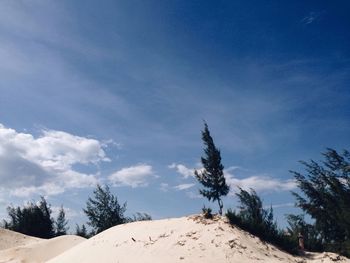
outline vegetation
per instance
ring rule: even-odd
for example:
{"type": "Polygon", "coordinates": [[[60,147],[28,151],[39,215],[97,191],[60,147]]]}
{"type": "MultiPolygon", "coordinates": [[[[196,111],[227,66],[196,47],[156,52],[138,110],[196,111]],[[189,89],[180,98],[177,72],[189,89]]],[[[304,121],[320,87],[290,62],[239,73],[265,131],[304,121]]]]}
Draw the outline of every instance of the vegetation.
{"type": "Polygon", "coordinates": [[[126,203],[120,205],[116,196],[114,196],[110,191],[110,189],[107,184],[104,188],[99,185],[98,184],[93,193],[94,197],[93,198],[89,197],[86,205],[86,209],[83,209],[89,220],[87,224],[93,228],[94,234],[99,233],[111,227],[127,222],[127,219],[124,215],[126,208],[126,203]]]}
{"type": "Polygon", "coordinates": [[[296,245],[298,243],[294,243],[292,238],[281,230],[279,230],[273,216],[273,211],[272,207],[268,210],[263,208],[263,204],[260,198],[252,188],[249,192],[240,188],[239,189],[240,191],[236,194],[239,199],[240,204],[239,209],[241,210],[237,213],[230,209],[227,211],[226,216],[229,220],[230,223],[239,227],[242,229],[247,231],[263,240],[271,243],[289,252],[294,254],[297,252],[296,245]]]}
{"type": "Polygon", "coordinates": [[[145,221],[153,220],[152,219],[152,218],[149,214],[145,213],[135,212],[137,213],[132,216],[133,217],[129,217],[125,220],[128,222],[145,221]]]}
{"type": "MultiPolygon", "coordinates": [[[[43,196],[37,204],[32,202],[23,207],[8,207],[7,209],[10,220],[3,220],[3,226],[8,229],[28,235],[43,238],[51,238],[57,236],[66,235],[69,229],[65,211],[62,205],[60,208],[56,220],[52,219],[52,214],[51,205],[49,205],[43,196]]],[[[86,227],[83,223],[81,226],[76,225],[75,234],[83,237],[88,238],[109,228],[116,225],[130,222],[152,220],[151,216],[146,213],[136,213],[130,217],[123,216],[126,210],[126,203],[120,205],[116,197],[110,192],[110,188],[108,186],[102,187],[99,184],[94,191],[94,196],[89,198],[86,205],[86,209],[83,209],[89,220],[87,224],[92,227],[92,231],[88,232],[86,227]]]]}
{"type": "Polygon", "coordinates": [[[57,236],[66,235],[69,228],[67,225],[68,225],[68,220],[66,220],[65,213],[63,206],[61,206],[56,220],[54,223],[55,225],[55,235],[57,236]]]}
{"type": "Polygon", "coordinates": [[[212,211],[212,210],[209,206],[208,208],[204,206],[202,209],[202,213],[204,217],[204,218],[208,219],[212,219],[213,218],[212,211]]]}
{"type": "Polygon", "coordinates": [[[219,214],[222,215],[223,203],[221,197],[227,195],[229,191],[229,187],[226,182],[223,171],[224,167],[221,163],[221,155],[219,149],[217,149],[211,136],[208,127],[207,123],[204,123],[204,129],[202,132],[202,139],[205,146],[204,152],[205,156],[200,158],[204,169],[201,171],[196,170],[195,175],[197,179],[204,187],[204,189],[200,189],[200,194],[207,198],[208,200],[213,202],[217,201],[219,206],[219,214]]]}
{"type": "MultiPolygon", "coordinates": [[[[306,221],[303,215],[286,215],[288,226],[286,230],[279,229],[274,218],[272,207],[265,209],[262,201],[253,188],[249,191],[240,188],[236,195],[239,200],[239,212],[229,209],[226,214],[229,222],[289,252],[294,253],[298,251],[298,239],[302,234],[306,251],[332,251],[350,257],[350,153],[346,150],[341,153],[329,148],[323,153],[324,159],[321,163],[312,160],[308,162],[301,161],[305,169],[304,173],[291,171],[295,178],[299,191],[292,194],[296,197],[296,203],[312,220],[306,221]]],[[[3,226],[8,229],[32,236],[43,238],[49,238],[66,234],[69,228],[64,209],[61,206],[57,219],[53,220],[51,207],[43,196],[38,203],[31,202],[22,207],[15,207],[11,206],[7,208],[9,220],[3,220],[3,226]]],[[[87,224],[92,227],[92,232],[88,233],[85,225],[76,225],[75,234],[86,238],[119,224],[137,221],[152,220],[151,216],[145,213],[137,213],[130,217],[125,217],[126,203],[120,204],[116,196],[112,194],[109,187],[97,185],[93,193],[93,197],[89,197],[86,206],[83,210],[88,218],[87,224]]],[[[225,180],[221,158],[220,150],[216,147],[209,131],[207,123],[204,123],[204,129],[201,134],[204,145],[204,156],[200,158],[204,169],[195,171],[195,177],[203,186],[199,193],[212,202],[217,201],[219,206],[219,214],[222,214],[223,207],[222,196],[226,196],[230,189],[225,180]]],[[[213,218],[212,210],[203,206],[202,211],[205,218],[213,218]]]]}
{"type": "Polygon", "coordinates": [[[226,214],[231,224],[234,224],[266,241],[273,243],[281,248],[293,253],[297,251],[298,236],[302,234],[304,242],[305,249],[311,251],[331,251],[350,257],[350,153],[345,151],[341,154],[332,149],[328,149],[323,155],[325,159],[323,162],[316,162],[312,160],[308,162],[301,161],[305,168],[305,174],[293,171],[300,192],[292,192],[296,198],[296,204],[307,214],[313,219],[313,223],[307,223],[304,218],[304,215],[286,215],[288,226],[286,232],[278,229],[276,224],[273,220],[273,211],[264,209],[261,200],[254,190],[248,191],[242,189],[236,194],[239,199],[240,205],[238,214],[234,211],[230,210],[226,214]]]}
{"type": "Polygon", "coordinates": [[[298,236],[301,234],[303,237],[305,249],[309,251],[323,251],[324,249],[318,237],[319,236],[317,231],[314,226],[314,225],[307,223],[304,218],[304,215],[296,215],[290,214],[286,216],[286,218],[289,226],[287,228],[287,232],[289,237],[293,242],[294,244],[298,244],[298,236]]]}
{"type": "Polygon", "coordinates": [[[42,197],[38,204],[32,202],[27,205],[23,207],[8,207],[7,210],[10,220],[8,221],[4,220],[4,228],[8,229],[28,235],[41,238],[50,238],[55,236],[54,225],[54,221],[51,215],[52,212],[50,206],[47,202],[44,197],[42,197]]]}
{"type": "Polygon", "coordinates": [[[325,160],[319,163],[312,160],[309,162],[302,162],[305,168],[305,175],[298,172],[292,171],[294,175],[301,193],[294,193],[298,206],[315,220],[314,227],[317,233],[316,237],[318,242],[327,250],[337,252],[350,257],[350,153],[345,151],[341,154],[332,149],[328,149],[323,155],[325,160]]]}
{"type": "Polygon", "coordinates": [[[81,228],[78,224],[76,224],[76,228],[75,235],[80,236],[85,238],[89,238],[90,236],[87,231],[85,224],[82,224],[81,228]]]}

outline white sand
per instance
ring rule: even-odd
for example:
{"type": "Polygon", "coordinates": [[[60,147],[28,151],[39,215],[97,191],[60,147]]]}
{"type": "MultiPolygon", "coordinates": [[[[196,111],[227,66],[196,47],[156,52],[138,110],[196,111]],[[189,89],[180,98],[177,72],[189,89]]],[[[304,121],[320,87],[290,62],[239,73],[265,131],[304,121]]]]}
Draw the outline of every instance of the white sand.
{"type": "Polygon", "coordinates": [[[350,260],[331,253],[308,253],[306,257],[294,257],[282,251],[271,245],[262,242],[257,238],[235,227],[233,229],[222,217],[214,220],[205,220],[200,215],[182,218],[131,223],[111,228],[65,252],[49,261],[49,263],[96,263],[100,262],[107,263],[131,263],[143,262],[147,263],[180,262],[195,262],[208,263],[218,262],[222,263],[229,262],[304,262],[350,262],[350,260]]]}
{"type": "Polygon", "coordinates": [[[49,239],[42,239],[38,242],[31,242],[22,246],[18,246],[3,250],[0,251],[0,263],[35,263],[43,263],[80,243],[87,240],[81,237],[71,235],[67,235],[49,239]]]}
{"type": "Polygon", "coordinates": [[[0,229],[0,250],[2,250],[17,246],[25,245],[38,242],[42,240],[43,239],[28,236],[12,231],[1,228],[0,229]]]}

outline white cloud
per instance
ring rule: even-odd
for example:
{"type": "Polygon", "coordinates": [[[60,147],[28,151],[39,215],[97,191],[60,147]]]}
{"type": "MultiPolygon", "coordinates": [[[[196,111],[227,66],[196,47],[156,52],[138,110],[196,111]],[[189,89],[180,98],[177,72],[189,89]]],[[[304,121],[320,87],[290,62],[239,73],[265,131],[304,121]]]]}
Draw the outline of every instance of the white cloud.
{"type": "Polygon", "coordinates": [[[64,192],[65,190],[64,186],[61,186],[54,183],[44,183],[43,185],[37,186],[24,186],[15,188],[11,190],[10,191],[10,195],[16,196],[19,197],[26,197],[30,196],[34,194],[42,194],[46,196],[49,195],[56,195],[64,192]]]}
{"type": "Polygon", "coordinates": [[[231,192],[235,192],[238,186],[246,190],[251,188],[257,191],[287,191],[292,190],[296,188],[296,182],[293,180],[284,180],[276,178],[271,177],[266,175],[255,175],[240,179],[235,177],[235,176],[226,170],[224,172],[226,181],[231,187],[231,192]]]}
{"type": "Polygon", "coordinates": [[[169,184],[167,183],[161,183],[160,186],[160,190],[163,192],[168,192],[169,190],[169,184]]]}
{"type": "Polygon", "coordinates": [[[178,173],[182,175],[184,179],[195,176],[194,175],[194,169],[190,169],[185,166],[186,165],[180,164],[172,163],[174,164],[169,165],[168,168],[173,169],[175,169],[178,173]]]}
{"type": "Polygon", "coordinates": [[[154,173],[152,167],[152,166],[145,164],[138,164],[140,165],[130,166],[132,167],[123,168],[120,170],[110,175],[108,178],[114,185],[119,186],[130,186],[133,188],[145,186],[149,185],[148,184],[148,179],[152,178],[157,177],[154,173]]]}
{"type": "Polygon", "coordinates": [[[188,184],[182,184],[175,186],[174,185],[174,189],[175,189],[179,191],[185,190],[191,188],[195,185],[194,183],[190,183],[188,184]]]}
{"type": "MultiPolygon", "coordinates": [[[[254,175],[248,176],[244,178],[238,178],[232,173],[238,171],[243,171],[246,173],[251,171],[246,169],[239,166],[231,166],[224,170],[224,174],[227,182],[231,187],[231,191],[232,193],[236,191],[238,186],[244,189],[248,189],[252,188],[257,191],[287,191],[292,190],[296,188],[296,184],[294,180],[284,180],[277,178],[273,178],[269,176],[265,175],[254,175]]],[[[185,178],[193,176],[193,171],[196,170],[200,172],[203,171],[203,168],[199,168],[191,169],[182,164],[174,163],[167,167],[174,169],[185,178]]],[[[192,184],[184,184],[173,188],[180,190],[184,190],[179,188],[186,187],[192,184]]]]}
{"type": "Polygon", "coordinates": [[[28,133],[21,133],[0,124],[0,178],[2,183],[1,187],[10,191],[11,194],[17,196],[28,196],[35,193],[46,195],[52,195],[64,192],[66,188],[79,188],[94,185],[98,182],[96,174],[88,174],[77,171],[73,166],[79,164],[84,166],[95,165],[103,161],[109,161],[104,152],[102,143],[97,140],[89,138],[77,136],[61,131],[47,130],[41,131],[40,135],[36,137],[28,133]]]}
{"type": "MultiPolygon", "coordinates": [[[[67,207],[63,207],[63,208],[65,212],[66,219],[71,219],[80,215],[81,214],[77,211],[71,208],[67,207]]],[[[57,218],[58,215],[61,208],[61,206],[51,206],[52,214],[53,217],[56,218],[57,218]]]]}

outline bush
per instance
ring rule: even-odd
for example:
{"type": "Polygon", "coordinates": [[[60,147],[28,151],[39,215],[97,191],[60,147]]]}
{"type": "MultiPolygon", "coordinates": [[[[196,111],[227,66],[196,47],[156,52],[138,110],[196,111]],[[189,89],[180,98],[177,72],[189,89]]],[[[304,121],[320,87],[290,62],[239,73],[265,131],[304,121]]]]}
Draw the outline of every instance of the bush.
{"type": "Polygon", "coordinates": [[[210,207],[206,208],[205,205],[202,209],[202,213],[204,216],[204,218],[208,219],[212,219],[213,217],[212,213],[212,209],[210,207]]]}
{"type": "Polygon", "coordinates": [[[240,212],[238,213],[230,209],[227,211],[226,216],[229,220],[230,224],[235,225],[248,232],[258,237],[262,240],[271,243],[288,252],[294,254],[298,253],[297,247],[297,243],[288,235],[286,235],[284,231],[278,229],[273,217],[273,212],[272,207],[268,210],[264,209],[260,198],[253,189],[249,192],[240,188],[240,192],[236,194],[239,198],[240,204],[240,212]]]}
{"type": "Polygon", "coordinates": [[[152,217],[149,215],[150,214],[137,212],[131,217],[126,218],[126,223],[141,221],[148,221],[152,220],[152,217]]]}

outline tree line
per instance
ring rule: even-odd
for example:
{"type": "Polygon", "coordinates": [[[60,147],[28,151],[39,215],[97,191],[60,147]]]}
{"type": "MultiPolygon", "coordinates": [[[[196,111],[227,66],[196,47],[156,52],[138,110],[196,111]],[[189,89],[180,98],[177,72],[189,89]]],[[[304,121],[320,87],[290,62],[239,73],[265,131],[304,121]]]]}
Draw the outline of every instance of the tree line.
{"type": "Polygon", "coordinates": [[[43,196],[38,203],[30,202],[26,206],[22,207],[18,207],[10,206],[7,209],[9,220],[4,220],[3,223],[4,228],[8,229],[28,235],[41,238],[51,238],[56,236],[65,235],[68,229],[67,225],[68,223],[63,207],[60,208],[57,218],[55,220],[52,216],[52,210],[50,204],[49,205],[43,196]]]}
{"type": "MultiPolygon", "coordinates": [[[[296,181],[299,192],[292,192],[296,199],[295,205],[303,210],[303,214],[296,215],[290,214],[285,216],[288,224],[287,230],[278,228],[272,208],[266,209],[261,199],[253,189],[246,189],[238,188],[236,195],[240,204],[237,210],[229,209],[225,214],[229,222],[291,253],[298,253],[298,240],[302,235],[305,249],[312,251],[322,251],[327,250],[350,257],[350,153],[345,150],[341,153],[329,148],[323,154],[324,160],[320,162],[312,161],[301,161],[305,169],[304,173],[291,171],[296,181]],[[304,216],[310,216],[312,220],[306,221],[304,216]]],[[[53,218],[50,204],[42,197],[38,203],[30,203],[23,207],[8,207],[9,220],[4,220],[2,224],[5,228],[33,236],[44,238],[49,238],[66,234],[68,230],[68,221],[63,207],[60,208],[57,218],[53,218]]],[[[127,203],[120,204],[116,196],[112,194],[108,185],[103,186],[97,185],[92,197],[89,197],[83,210],[88,219],[87,225],[92,229],[88,231],[85,225],[76,225],[75,234],[85,237],[90,237],[116,225],[141,220],[152,220],[148,214],[137,213],[130,217],[125,216],[127,203]]],[[[216,147],[207,125],[205,122],[202,137],[204,145],[204,156],[200,157],[204,169],[195,171],[195,177],[203,187],[198,192],[211,202],[217,202],[220,216],[223,212],[223,204],[222,197],[229,193],[230,188],[225,179],[220,150],[216,147]]],[[[212,217],[211,209],[203,207],[203,211],[206,217],[212,217]]]]}
{"type": "MultiPolygon", "coordinates": [[[[9,206],[7,209],[9,220],[3,220],[3,227],[7,229],[22,233],[28,235],[41,238],[51,238],[67,234],[69,229],[65,209],[61,205],[56,218],[52,218],[52,210],[51,205],[42,196],[38,203],[31,202],[22,207],[9,206]]],[[[108,185],[102,186],[98,184],[93,192],[93,197],[89,197],[86,206],[83,210],[88,219],[87,225],[92,229],[89,232],[84,224],[80,225],[76,224],[75,234],[87,238],[97,234],[113,226],[129,222],[151,220],[151,216],[145,213],[137,213],[129,217],[125,215],[127,203],[119,204],[117,197],[112,194],[108,185]]]]}
{"type": "MultiPolygon", "coordinates": [[[[339,154],[335,149],[327,148],[323,154],[324,160],[320,162],[312,161],[301,161],[305,169],[304,173],[290,171],[293,175],[297,184],[299,192],[292,192],[296,199],[295,204],[305,213],[298,215],[286,215],[288,226],[286,230],[279,229],[273,215],[273,209],[264,209],[263,202],[253,189],[247,190],[240,188],[236,194],[240,204],[237,211],[230,209],[225,213],[230,222],[259,237],[263,240],[272,243],[289,252],[294,253],[300,252],[297,245],[299,238],[303,239],[303,248],[312,251],[332,251],[350,257],[350,153],[346,150],[339,154]],[[312,217],[309,223],[304,219],[306,215],[312,217]]],[[[199,192],[210,201],[218,202],[220,216],[222,212],[223,204],[221,198],[229,193],[230,189],[226,182],[224,174],[224,167],[221,163],[220,151],[215,145],[206,123],[204,123],[204,129],[201,134],[204,145],[204,155],[201,159],[204,170],[195,172],[196,179],[204,186],[199,192]]],[[[210,208],[203,208],[205,215],[210,217],[210,208]]]]}

